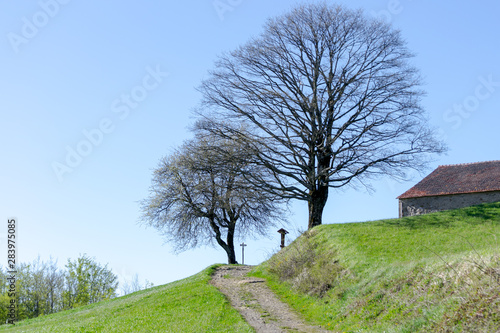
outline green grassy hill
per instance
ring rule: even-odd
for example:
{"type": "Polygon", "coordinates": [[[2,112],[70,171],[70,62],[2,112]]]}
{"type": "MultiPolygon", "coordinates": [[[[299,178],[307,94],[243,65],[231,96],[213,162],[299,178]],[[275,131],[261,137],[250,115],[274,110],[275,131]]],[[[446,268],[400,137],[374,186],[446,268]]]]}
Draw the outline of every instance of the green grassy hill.
{"type": "MultiPolygon", "coordinates": [[[[359,223],[324,225],[307,232],[277,254],[254,270],[254,275],[267,278],[272,289],[310,322],[336,331],[351,332],[500,332],[500,269],[498,236],[500,232],[500,203],[414,217],[359,223]]],[[[214,287],[208,283],[213,266],[192,277],[108,301],[19,323],[14,327],[1,326],[0,331],[11,332],[252,332],[252,330],[214,287]]]]}
{"type": "Polygon", "coordinates": [[[117,332],[236,332],[253,332],[253,330],[231,306],[215,287],[208,283],[215,266],[186,279],[131,294],[111,300],[58,313],[20,322],[14,326],[8,325],[0,326],[0,332],[117,332]]]}
{"type": "Polygon", "coordinates": [[[322,225],[303,235],[290,245],[258,268],[255,275],[267,278],[275,291],[294,308],[310,321],[343,332],[437,332],[442,331],[459,332],[500,332],[500,248],[496,238],[500,235],[500,202],[456,210],[408,218],[346,224],[322,225]]]}

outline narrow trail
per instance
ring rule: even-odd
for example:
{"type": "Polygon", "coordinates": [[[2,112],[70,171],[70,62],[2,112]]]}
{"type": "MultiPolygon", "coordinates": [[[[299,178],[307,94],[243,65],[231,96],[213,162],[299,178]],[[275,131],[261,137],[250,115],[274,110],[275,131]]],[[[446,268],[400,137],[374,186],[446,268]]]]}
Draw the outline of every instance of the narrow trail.
{"type": "Polygon", "coordinates": [[[331,332],[321,328],[307,325],[290,309],[288,305],[280,301],[272,291],[267,286],[265,280],[246,276],[252,267],[250,266],[222,266],[217,269],[212,278],[212,284],[218,288],[230,300],[231,304],[257,332],[273,333],[276,332],[305,332],[310,333],[331,332]]]}

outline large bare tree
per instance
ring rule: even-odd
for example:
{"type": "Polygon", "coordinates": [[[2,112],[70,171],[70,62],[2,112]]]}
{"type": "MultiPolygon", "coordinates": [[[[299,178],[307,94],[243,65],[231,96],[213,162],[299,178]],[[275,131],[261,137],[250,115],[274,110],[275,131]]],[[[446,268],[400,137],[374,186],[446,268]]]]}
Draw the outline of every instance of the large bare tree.
{"type": "Polygon", "coordinates": [[[204,136],[200,132],[195,139],[187,142],[173,154],[162,159],[153,176],[150,197],[142,201],[143,222],[159,230],[168,241],[174,245],[175,250],[180,251],[200,245],[216,243],[225,250],[229,264],[237,264],[234,246],[235,237],[241,238],[246,235],[264,235],[268,228],[284,220],[283,200],[275,195],[264,192],[247,182],[243,175],[249,173],[265,178],[268,170],[260,166],[248,164],[250,150],[236,142],[208,135],[204,136]]]}
{"type": "Polygon", "coordinates": [[[262,34],[232,52],[220,56],[208,78],[202,82],[200,89],[203,96],[199,113],[202,117],[201,126],[222,137],[236,137],[250,146],[254,142],[255,163],[267,167],[274,175],[274,181],[264,180],[257,175],[246,175],[255,185],[266,191],[283,197],[308,201],[309,210],[309,229],[322,223],[322,215],[330,189],[355,184],[369,186],[365,179],[375,176],[387,175],[405,179],[408,169],[421,169],[428,161],[429,153],[442,153],[445,149],[429,128],[420,101],[423,95],[418,70],[411,65],[412,56],[399,32],[382,21],[364,17],[362,12],[321,4],[298,6],[288,14],[268,20],[262,34]],[[247,123],[251,130],[243,133],[227,123],[247,123]]]}

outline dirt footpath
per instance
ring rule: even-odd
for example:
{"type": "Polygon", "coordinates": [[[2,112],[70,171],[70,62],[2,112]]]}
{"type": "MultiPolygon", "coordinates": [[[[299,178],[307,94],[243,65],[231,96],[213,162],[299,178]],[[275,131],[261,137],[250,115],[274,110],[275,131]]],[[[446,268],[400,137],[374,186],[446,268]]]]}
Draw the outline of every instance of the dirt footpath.
{"type": "Polygon", "coordinates": [[[220,266],[213,275],[212,282],[219,290],[227,296],[233,306],[257,332],[306,332],[310,333],[317,332],[330,332],[319,327],[315,327],[307,325],[284,303],[280,301],[270,289],[266,286],[265,280],[246,276],[252,267],[250,266],[220,266]]]}

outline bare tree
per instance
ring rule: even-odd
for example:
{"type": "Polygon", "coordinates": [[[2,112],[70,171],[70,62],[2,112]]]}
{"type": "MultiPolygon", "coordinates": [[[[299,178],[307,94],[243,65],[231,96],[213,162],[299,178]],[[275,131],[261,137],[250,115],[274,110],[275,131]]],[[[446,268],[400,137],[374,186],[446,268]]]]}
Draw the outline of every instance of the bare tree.
{"type": "Polygon", "coordinates": [[[248,183],[243,175],[249,172],[264,178],[267,170],[259,166],[252,165],[246,162],[248,153],[244,146],[229,140],[217,138],[212,135],[204,136],[199,133],[197,138],[187,142],[179,149],[169,156],[162,159],[158,167],[154,172],[150,197],[142,202],[143,222],[159,230],[167,240],[174,244],[175,251],[181,251],[204,244],[214,244],[214,240],[226,252],[229,264],[237,264],[233,242],[236,236],[242,237],[246,235],[264,235],[267,228],[282,220],[284,212],[280,205],[284,201],[272,194],[262,192],[248,183]]]}
{"type": "Polygon", "coordinates": [[[59,269],[57,265],[57,260],[54,261],[52,257],[51,257],[48,262],[43,264],[44,272],[44,296],[43,313],[46,314],[54,313],[62,310],[63,305],[62,300],[62,294],[64,286],[64,272],[59,269]]]}
{"type": "Polygon", "coordinates": [[[142,290],[150,288],[154,286],[153,283],[150,282],[146,279],[143,286],[139,280],[139,276],[136,272],[133,277],[132,280],[128,281],[126,280],[121,288],[122,294],[122,296],[142,290]]]}
{"type": "Polygon", "coordinates": [[[369,187],[367,179],[386,174],[399,179],[406,178],[408,169],[420,169],[429,162],[429,153],[442,153],[445,149],[429,128],[420,101],[423,94],[418,71],[409,64],[413,56],[408,50],[399,32],[383,22],[364,17],[362,12],[321,4],[298,6],[288,14],[269,20],[262,34],[230,53],[220,56],[214,69],[200,87],[203,97],[199,113],[202,117],[202,127],[222,137],[236,137],[251,147],[253,141],[259,143],[254,148],[254,162],[269,169],[275,176],[273,182],[251,174],[246,177],[264,191],[287,198],[307,201],[309,209],[309,228],[321,224],[323,211],[328,198],[329,189],[361,184],[369,187]],[[243,133],[226,123],[248,123],[251,130],[243,133]]]}

